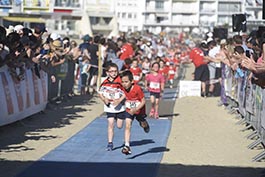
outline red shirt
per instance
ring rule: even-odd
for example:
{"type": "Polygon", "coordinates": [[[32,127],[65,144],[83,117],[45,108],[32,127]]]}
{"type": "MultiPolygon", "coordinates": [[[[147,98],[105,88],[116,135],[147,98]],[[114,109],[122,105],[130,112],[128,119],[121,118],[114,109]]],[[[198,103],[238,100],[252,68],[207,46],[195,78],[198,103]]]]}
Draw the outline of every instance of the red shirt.
{"type": "MultiPolygon", "coordinates": [[[[144,94],[140,86],[136,84],[134,84],[129,91],[125,91],[126,99],[125,106],[126,104],[126,111],[128,111],[133,108],[136,108],[141,102],[144,97],[144,94]]],[[[140,110],[135,113],[137,114],[145,114],[145,106],[143,106],[140,110]]]]}
{"type": "Polygon", "coordinates": [[[179,60],[175,58],[169,59],[171,58],[167,58],[166,61],[165,61],[167,65],[174,64],[176,67],[179,63],[179,60]]]}
{"type": "Polygon", "coordinates": [[[131,66],[130,71],[131,71],[133,75],[134,83],[138,83],[140,80],[140,76],[142,72],[142,71],[139,67],[133,68],[131,66]]]}
{"type": "Polygon", "coordinates": [[[198,48],[193,48],[190,53],[190,58],[194,64],[196,68],[197,67],[198,67],[202,65],[207,64],[204,60],[204,55],[202,50],[198,48]]]}
{"type": "Polygon", "coordinates": [[[132,58],[134,54],[134,51],[132,45],[128,43],[127,43],[123,45],[121,49],[121,53],[120,58],[122,60],[124,60],[128,58],[132,58]]]}
{"type": "Polygon", "coordinates": [[[174,79],[176,70],[176,68],[172,66],[169,66],[168,73],[168,78],[169,80],[174,79]]]}
{"type": "Polygon", "coordinates": [[[109,102],[110,104],[108,105],[104,104],[104,112],[113,113],[117,113],[125,111],[125,107],[124,103],[120,103],[118,106],[113,104],[113,100],[119,99],[120,98],[125,94],[123,86],[121,84],[121,80],[119,76],[112,81],[109,80],[109,78],[105,79],[99,88],[99,94],[101,94],[111,102],[109,102]]]}
{"type": "Polygon", "coordinates": [[[162,67],[164,68],[160,68],[158,73],[162,74],[163,75],[165,79],[167,79],[168,73],[168,67],[166,66],[162,67]]]}
{"type": "Polygon", "coordinates": [[[163,82],[163,84],[165,83],[165,79],[163,75],[159,73],[156,75],[152,74],[154,73],[149,73],[151,74],[146,75],[146,80],[149,84],[148,90],[151,92],[158,93],[162,92],[161,91],[161,85],[163,82]]]}

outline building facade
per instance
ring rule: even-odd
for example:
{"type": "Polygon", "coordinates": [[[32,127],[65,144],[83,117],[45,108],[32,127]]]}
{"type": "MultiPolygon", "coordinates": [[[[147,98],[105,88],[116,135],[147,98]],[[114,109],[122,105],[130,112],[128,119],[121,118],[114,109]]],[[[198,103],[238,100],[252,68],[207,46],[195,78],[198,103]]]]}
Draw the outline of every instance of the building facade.
{"type": "Polygon", "coordinates": [[[166,32],[200,32],[211,31],[216,27],[225,27],[232,30],[232,14],[245,14],[247,18],[247,25],[249,30],[265,24],[262,18],[262,0],[88,0],[90,1],[82,0],[0,0],[0,24],[6,26],[20,24],[27,27],[31,27],[38,23],[44,23],[49,31],[55,32],[61,35],[81,36],[85,34],[103,34],[107,36],[117,36],[119,31],[126,32],[147,31],[155,33],[166,32]]]}
{"type": "Polygon", "coordinates": [[[168,32],[178,32],[183,31],[190,32],[194,31],[198,32],[212,31],[214,27],[226,27],[231,29],[232,25],[232,14],[246,14],[247,20],[250,28],[254,27],[258,25],[264,25],[264,20],[262,20],[262,1],[250,0],[146,0],[144,16],[144,20],[143,29],[156,33],[163,31],[168,32]]]}
{"type": "Polygon", "coordinates": [[[117,18],[118,26],[120,31],[125,32],[132,32],[141,31],[143,28],[144,18],[145,4],[145,0],[115,0],[115,15],[117,18]]]}

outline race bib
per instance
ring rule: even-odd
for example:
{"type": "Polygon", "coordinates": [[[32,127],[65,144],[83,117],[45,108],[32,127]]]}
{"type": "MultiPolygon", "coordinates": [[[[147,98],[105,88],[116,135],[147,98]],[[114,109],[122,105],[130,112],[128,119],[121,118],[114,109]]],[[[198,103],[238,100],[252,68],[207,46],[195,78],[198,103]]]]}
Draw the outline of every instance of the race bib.
{"type": "Polygon", "coordinates": [[[135,81],[139,81],[140,80],[140,76],[136,75],[134,75],[133,78],[135,81]]]}
{"type": "Polygon", "coordinates": [[[121,97],[121,93],[119,92],[107,92],[106,96],[107,98],[112,100],[117,99],[119,99],[121,97]]]}
{"type": "Polygon", "coordinates": [[[148,86],[152,89],[159,89],[160,87],[160,83],[154,82],[150,82],[150,86],[148,86]]]}
{"type": "Polygon", "coordinates": [[[133,108],[137,108],[140,104],[140,102],[138,101],[134,101],[126,100],[125,104],[126,108],[133,109],[133,108]]]}
{"type": "Polygon", "coordinates": [[[169,70],[169,74],[174,74],[175,73],[174,70],[169,70]]]}
{"type": "Polygon", "coordinates": [[[102,92],[104,96],[108,99],[114,100],[115,99],[119,99],[123,94],[122,90],[115,88],[102,87],[100,91],[101,91],[101,94],[102,92]]]}

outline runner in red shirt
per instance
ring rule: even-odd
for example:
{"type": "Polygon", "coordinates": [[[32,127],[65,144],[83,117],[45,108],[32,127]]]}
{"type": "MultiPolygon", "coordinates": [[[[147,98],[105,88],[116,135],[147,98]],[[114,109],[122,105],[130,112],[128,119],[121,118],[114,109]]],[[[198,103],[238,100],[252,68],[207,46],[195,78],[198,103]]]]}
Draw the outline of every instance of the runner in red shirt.
{"type": "Polygon", "coordinates": [[[126,100],[125,104],[126,106],[126,113],[125,126],[125,145],[122,150],[122,153],[127,154],[125,155],[131,154],[130,144],[131,124],[135,117],[137,121],[138,121],[141,127],[143,127],[145,132],[148,133],[149,131],[149,127],[148,123],[145,119],[146,116],[145,101],[144,93],[139,85],[133,83],[133,74],[129,71],[124,71],[121,75],[122,84],[125,90],[126,100]]]}
{"type": "Polygon", "coordinates": [[[161,59],[159,62],[160,67],[159,68],[159,73],[164,76],[165,80],[165,84],[167,82],[168,74],[168,66],[166,66],[164,60],[161,59]]]}
{"type": "Polygon", "coordinates": [[[135,84],[139,84],[138,83],[142,78],[142,74],[143,76],[142,70],[139,66],[139,61],[137,59],[133,59],[132,62],[130,69],[130,71],[131,71],[133,75],[133,79],[135,84]]]}
{"type": "Polygon", "coordinates": [[[173,63],[170,63],[169,67],[168,68],[168,78],[167,78],[169,82],[170,85],[168,86],[171,88],[173,88],[174,80],[176,72],[176,68],[175,68],[173,63]]]}

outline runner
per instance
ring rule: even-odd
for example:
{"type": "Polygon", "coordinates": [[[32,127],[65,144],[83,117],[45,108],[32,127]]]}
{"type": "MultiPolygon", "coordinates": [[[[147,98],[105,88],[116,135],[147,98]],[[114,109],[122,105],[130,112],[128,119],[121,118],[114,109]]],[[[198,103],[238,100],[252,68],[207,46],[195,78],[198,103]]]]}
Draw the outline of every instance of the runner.
{"type": "Polygon", "coordinates": [[[145,83],[145,87],[150,93],[151,108],[149,116],[158,119],[159,117],[159,112],[158,114],[159,106],[159,101],[162,96],[164,90],[165,80],[164,76],[163,75],[158,73],[159,71],[159,64],[158,62],[154,62],[151,66],[152,71],[151,72],[151,73],[146,76],[145,83]]]}
{"type": "Polygon", "coordinates": [[[114,126],[115,120],[117,121],[117,128],[122,128],[123,122],[125,118],[125,107],[124,103],[125,97],[121,83],[121,80],[118,74],[118,66],[114,63],[110,63],[106,71],[108,77],[104,80],[99,89],[99,96],[102,101],[103,101],[104,105],[104,112],[106,112],[108,121],[108,141],[107,150],[110,151],[113,149],[114,126]]]}
{"type": "Polygon", "coordinates": [[[128,71],[124,71],[121,75],[122,84],[125,90],[126,100],[125,104],[126,106],[126,111],[125,128],[125,132],[124,136],[125,142],[124,146],[122,150],[122,153],[127,154],[125,155],[131,154],[130,141],[131,130],[132,122],[135,118],[139,123],[146,133],[148,133],[150,129],[148,123],[145,119],[146,115],[145,103],[145,99],[144,94],[141,88],[138,84],[134,84],[134,81],[132,72],[128,71]]]}

